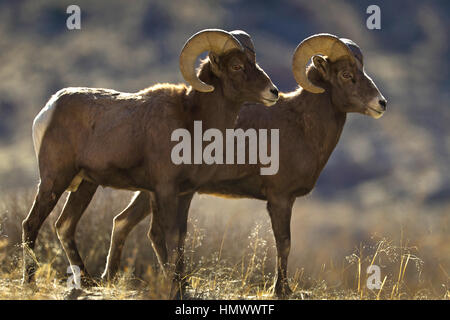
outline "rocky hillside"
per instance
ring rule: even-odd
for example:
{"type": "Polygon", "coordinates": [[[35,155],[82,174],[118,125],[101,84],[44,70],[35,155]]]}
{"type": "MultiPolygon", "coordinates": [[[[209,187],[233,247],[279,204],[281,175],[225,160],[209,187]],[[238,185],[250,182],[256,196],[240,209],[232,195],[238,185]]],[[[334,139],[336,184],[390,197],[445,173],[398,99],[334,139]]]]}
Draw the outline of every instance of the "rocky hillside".
{"type": "Polygon", "coordinates": [[[73,1],[50,0],[46,1],[4,1],[0,5],[0,189],[34,186],[37,179],[37,170],[31,140],[31,124],[34,117],[52,94],[61,88],[69,86],[106,87],[124,91],[136,91],[158,82],[182,82],[178,68],[178,54],[184,42],[190,35],[203,28],[244,29],[253,36],[259,61],[282,91],[290,91],[296,87],[290,67],[292,51],[300,41],[313,33],[327,32],[351,39],[360,45],[365,55],[366,69],[389,101],[388,110],[384,117],[377,121],[361,115],[351,115],[338,146],[322,175],[313,196],[349,200],[364,207],[388,200],[415,199],[433,204],[448,200],[450,193],[450,128],[448,40],[450,1],[378,1],[381,9],[381,30],[366,29],[366,9],[372,1],[285,0],[281,1],[232,0],[224,1],[179,0],[173,1],[76,1],[82,10],[81,30],[69,31],[66,27],[66,9],[73,1]]]}

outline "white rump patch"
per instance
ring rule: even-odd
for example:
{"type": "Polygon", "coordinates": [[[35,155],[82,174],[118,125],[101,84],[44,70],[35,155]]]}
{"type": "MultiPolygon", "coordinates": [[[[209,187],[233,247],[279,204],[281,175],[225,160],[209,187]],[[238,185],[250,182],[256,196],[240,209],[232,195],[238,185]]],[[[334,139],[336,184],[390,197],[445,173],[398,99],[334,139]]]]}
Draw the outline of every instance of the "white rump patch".
{"type": "Polygon", "coordinates": [[[55,108],[55,104],[60,95],[64,92],[64,88],[53,95],[44,107],[35,118],[33,122],[32,131],[33,140],[36,156],[38,159],[41,144],[43,137],[50,122],[51,121],[53,112],[55,108]]]}

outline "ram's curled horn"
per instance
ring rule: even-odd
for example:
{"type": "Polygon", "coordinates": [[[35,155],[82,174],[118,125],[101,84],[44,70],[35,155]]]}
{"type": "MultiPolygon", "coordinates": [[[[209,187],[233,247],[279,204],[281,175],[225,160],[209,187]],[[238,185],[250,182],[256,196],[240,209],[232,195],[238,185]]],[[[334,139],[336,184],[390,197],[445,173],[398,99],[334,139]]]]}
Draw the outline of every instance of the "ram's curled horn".
{"type": "Polygon", "coordinates": [[[242,51],[244,50],[239,41],[232,35],[226,31],[218,29],[205,29],[195,34],[187,40],[180,54],[180,70],[185,80],[196,90],[202,92],[210,92],[214,90],[214,87],[205,83],[198,78],[195,68],[197,57],[202,53],[206,51],[211,51],[219,55],[233,49],[238,49],[242,51]]]}
{"type": "Polygon", "coordinates": [[[230,32],[241,44],[244,48],[247,54],[249,54],[252,59],[255,60],[255,50],[253,42],[249,34],[244,31],[240,30],[235,30],[230,32]]]}
{"type": "Polygon", "coordinates": [[[350,59],[354,59],[353,54],[344,42],[341,41],[338,37],[331,34],[326,34],[324,33],[311,36],[302,41],[297,47],[294,53],[292,66],[293,68],[294,77],[299,85],[306,90],[315,93],[320,93],[324,92],[324,89],[316,86],[311,83],[307,77],[306,71],[306,67],[312,56],[319,54],[326,56],[333,62],[344,56],[349,56],[350,59]]]}

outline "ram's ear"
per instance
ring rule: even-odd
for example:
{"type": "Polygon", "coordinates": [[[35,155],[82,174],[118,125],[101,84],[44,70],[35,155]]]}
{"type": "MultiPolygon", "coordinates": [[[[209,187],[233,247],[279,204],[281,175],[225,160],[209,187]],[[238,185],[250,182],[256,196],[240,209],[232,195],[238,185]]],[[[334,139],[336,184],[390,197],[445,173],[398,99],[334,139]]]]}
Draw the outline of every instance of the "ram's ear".
{"type": "Polygon", "coordinates": [[[324,80],[329,80],[330,70],[330,68],[329,63],[327,59],[321,56],[317,55],[315,55],[314,57],[313,55],[312,61],[314,66],[319,72],[324,80]]]}
{"type": "Polygon", "coordinates": [[[215,53],[213,52],[209,52],[209,58],[211,66],[213,72],[216,76],[220,76],[221,72],[220,71],[220,60],[219,56],[215,53]]]}

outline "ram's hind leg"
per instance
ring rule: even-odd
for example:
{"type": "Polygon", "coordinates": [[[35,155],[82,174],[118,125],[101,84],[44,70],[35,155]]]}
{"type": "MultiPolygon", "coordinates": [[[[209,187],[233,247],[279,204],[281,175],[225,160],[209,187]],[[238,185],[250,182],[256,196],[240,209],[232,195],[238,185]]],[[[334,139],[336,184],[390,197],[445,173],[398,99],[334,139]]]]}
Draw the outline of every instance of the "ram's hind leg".
{"type": "Polygon", "coordinates": [[[81,281],[84,286],[90,286],[95,284],[87,271],[77,248],[75,240],[75,233],[77,224],[93,197],[97,189],[98,185],[84,180],[78,187],[77,191],[70,193],[65,204],[62,212],[55,224],[58,237],[71,266],[76,266],[80,269],[81,275],[81,281]]]}
{"type": "Polygon", "coordinates": [[[22,224],[23,260],[23,283],[27,283],[32,281],[37,267],[37,262],[34,253],[35,242],[40,228],[53,209],[62,194],[69,185],[71,180],[74,176],[73,172],[62,171],[60,174],[41,174],[41,179],[35,199],[31,209],[28,215],[22,224]]]}
{"type": "Polygon", "coordinates": [[[128,206],[128,207],[115,217],[113,223],[113,227],[109,252],[108,254],[107,261],[104,273],[102,275],[102,280],[113,280],[119,268],[122,250],[128,235],[135,226],[151,213],[150,202],[150,193],[141,191],[137,193],[128,206]]]}

